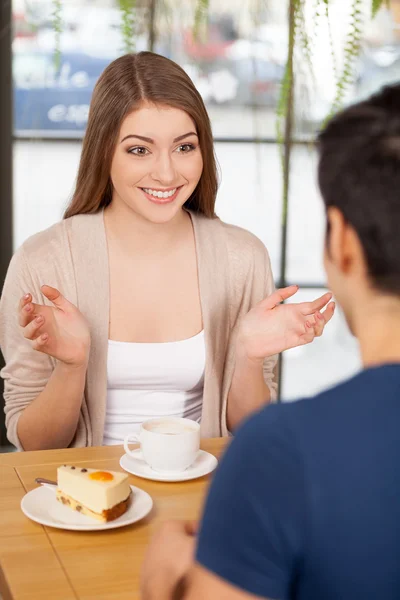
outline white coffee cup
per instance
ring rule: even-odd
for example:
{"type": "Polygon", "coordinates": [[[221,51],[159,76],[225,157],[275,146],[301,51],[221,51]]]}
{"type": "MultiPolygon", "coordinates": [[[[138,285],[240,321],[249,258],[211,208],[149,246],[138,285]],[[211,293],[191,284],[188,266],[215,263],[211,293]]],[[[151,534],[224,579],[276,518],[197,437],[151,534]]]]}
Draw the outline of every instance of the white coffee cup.
{"type": "Polygon", "coordinates": [[[128,434],[124,440],[124,448],[127,455],[137,457],[129,448],[129,440],[140,444],[143,458],[153,470],[161,472],[181,472],[185,470],[196,460],[200,447],[200,425],[191,419],[166,417],[147,420],[142,424],[138,434],[128,434]]]}

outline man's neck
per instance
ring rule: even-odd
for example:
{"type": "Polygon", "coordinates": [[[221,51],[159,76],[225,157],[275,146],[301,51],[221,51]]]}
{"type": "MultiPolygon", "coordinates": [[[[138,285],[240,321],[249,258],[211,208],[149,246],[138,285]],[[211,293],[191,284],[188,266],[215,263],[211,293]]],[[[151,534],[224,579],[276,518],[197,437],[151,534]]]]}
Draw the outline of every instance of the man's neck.
{"type": "Polygon", "coordinates": [[[400,299],[393,297],[380,295],[372,297],[369,301],[365,302],[362,309],[357,308],[357,312],[353,319],[353,329],[355,334],[359,341],[362,361],[365,368],[391,363],[400,363],[400,299]]]}

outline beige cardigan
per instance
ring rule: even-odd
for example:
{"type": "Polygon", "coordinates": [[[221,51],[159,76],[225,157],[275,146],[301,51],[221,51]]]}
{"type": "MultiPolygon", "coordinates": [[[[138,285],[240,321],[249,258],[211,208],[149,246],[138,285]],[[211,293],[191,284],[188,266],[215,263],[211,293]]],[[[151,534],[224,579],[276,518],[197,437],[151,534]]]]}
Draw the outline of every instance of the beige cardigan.
{"type": "MultiPolygon", "coordinates": [[[[6,364],[1,374],[5,381],[5,406],[7,433],[9,441],[21,449],[17,434],[18,419],[24,409],[44,388],[55,365],[55,359],[31,349],[31,343],[23,337],[17,318],[17,309],[20,298],[28,292],[32,293],[35,302],[50,304],[41,294],[40,286],[45,283],[59,289],[64,296],[78,307],[89,323],[92,342],[84,395],[77,429],[71,447],[102,445],[105,416],[107,389],[107,358],[109,311],[109,290],[108,257],[103,215],[101,211],[92,215],[78,215],[62,221],[28,239],[12,257],[0,301],[0,344],[6,364]]],[[[199,281],[206,349],[206,359],[201,430],[204,437],[226,436],[228,432],[226,424],[226,404],[234,368],[234,339],[239,319],[255,304],[273,291],[273,281],[268,253],[258,238],[243,229],[191,212],[197,250],[199,281]]],[[[272,400],[276,397],[276,385],[272,379],[276,357],[265,360],[265,380],[271,391],[272,400]]]]}

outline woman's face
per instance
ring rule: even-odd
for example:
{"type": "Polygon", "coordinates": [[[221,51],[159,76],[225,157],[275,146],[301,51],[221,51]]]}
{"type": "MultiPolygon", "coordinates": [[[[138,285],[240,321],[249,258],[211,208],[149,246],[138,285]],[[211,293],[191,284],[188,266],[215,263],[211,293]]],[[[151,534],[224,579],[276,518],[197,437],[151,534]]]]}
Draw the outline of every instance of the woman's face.
{"type": "Polygon", "coordinates": [[[177,214],[196,188],[202,174],[203,162],[196,129],[194,123],[188,114],[182,110],[162,105],[146,103],[126,117],[121,126],[111,166],[111,177],[113,188],[112,202],[114,209],[118,206],[127,207],[143,218],[154,223],[163,223],[172,220],[177,214]]]}

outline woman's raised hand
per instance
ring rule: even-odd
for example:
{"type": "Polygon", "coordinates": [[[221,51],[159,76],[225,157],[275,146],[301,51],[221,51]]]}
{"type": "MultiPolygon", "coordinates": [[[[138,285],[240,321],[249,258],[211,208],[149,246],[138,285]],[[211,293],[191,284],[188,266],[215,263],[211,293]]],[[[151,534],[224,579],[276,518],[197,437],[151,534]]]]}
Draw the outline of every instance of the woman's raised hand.
{"type": "Polygon", "coordinates": [[[19,310],[19,323],[23,330],[24,337],[32,341],[32,345],[35,350],[45,353],[70,366],[82,367],[87,365],[90,348],[90,332],[86,320],[77,307],[63,297],[57,289],[43,284],[41,290],[44,296],[52,302],[54,306],[47,306],[34,303],[30,293],[26,294],[20,301],[19,310]]]}
{"type": "Polygon", "coordinates": [[[335,308],[335,303],[330,301],[332,297],[332,293],[327,293],[312,302],[280,304],[285,300],[293,296],[299,289],[296,285],[278,290],[260,302],[247,313],[241,323],[237,341],[237,354],[251,360],[260,361],[267,357],[291,348],[309,343],[316,337],[321,336],[325,326],[332,318],[335,308]]]}

